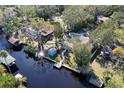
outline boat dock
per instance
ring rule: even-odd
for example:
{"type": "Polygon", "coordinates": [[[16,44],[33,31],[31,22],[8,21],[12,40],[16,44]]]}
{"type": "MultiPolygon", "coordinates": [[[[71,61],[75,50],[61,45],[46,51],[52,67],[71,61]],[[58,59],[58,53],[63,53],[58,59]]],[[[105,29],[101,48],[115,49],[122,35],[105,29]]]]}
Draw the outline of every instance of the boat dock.
{"type": "Polygon", "coordinates": [[[46,57],[42,57],[45,59],[53,63],[59,63],[57,62],[56,61],[51,59],[52,58],[46,57]]]}
{"type": "Polygon", "coordinates": [[[60,63],[56,63],[55,65],[54,63],[54,67],[58,68],[56,69],[61,69],[62,65],[60,63]]]}
{"type": "Polygon", "coordinates": [[[63,67],[70,70],[71,71],[75,72],[79,74],[82,73],[80,71],[67,65],[65,64],[56,63],[55,65],[54,63],[54,67],[58,69],[61,69],[63,67]]]}
{"type": "Polygon", "coordinates": [[[54,63],[54,67],[58,69],[61,69],[63,67],[70,70],[71,71],[75,72],[79,74],[82,73],[80,71],[65,64],[60,64],[60,62],[56,62],[56,61],[51,59],[48,57],[44,57],[44,59],[45,59],[53,63],[54,63]]]}
{"type": "Polygon", "coordinates": [[[62,66],[70,70],[79,74],[82,73],[80,71],[69,66],[65,64],[62,65],[62,66]]]}

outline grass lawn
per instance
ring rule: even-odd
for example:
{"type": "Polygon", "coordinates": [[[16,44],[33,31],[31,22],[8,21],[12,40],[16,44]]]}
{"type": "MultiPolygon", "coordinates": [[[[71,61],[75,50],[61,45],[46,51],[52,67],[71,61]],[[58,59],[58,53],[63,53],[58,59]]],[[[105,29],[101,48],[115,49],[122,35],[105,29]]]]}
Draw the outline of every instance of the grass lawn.
{"type": "Polygon", "coordinates": [[[52,58],[50,59],[57,61],[55,62],[60,62],[61,59],[60,54],[57,53],[55,56],[49,58],[52,58]]]}
{"type": "MultiPolygon", "coordinates": [[[[65,64],[73,68],[77,68],[78,67],[76,63],[75,61],[74,63],[74,55],[71,53],[69,53],[68,56],[65,56],[66,60],[65,58],[65,64]]],[[[52,59],[58,62],[60,62],[61,58],[60,54],[56,54],[55,56],[51,57],[52,59]]]]}
{"type": "Polygon", "coordinates": [[[103,73],[105,69],[103,67],[102,68],[98,62],[97,63],[95,59],[94,61],[91,65],[96,76],[98,76],[100,80],[103,76],[103,73]]]}
{"type": "Polygon", "coordinates": [[[111,82],[112,82],[114,86],[113,87],[119,88],[123,88],[124,86],[123,76],[122,76],[118,74],[114,74],[114,76],[112,78],[111,82]]]}
{"type": "Polygon", "coordinates": [[[78,67],[76,62],[74,60],[74,55],[71,53],[70,52],[66,58],[66,64],[73,68],[77,68],[78,67]]]}

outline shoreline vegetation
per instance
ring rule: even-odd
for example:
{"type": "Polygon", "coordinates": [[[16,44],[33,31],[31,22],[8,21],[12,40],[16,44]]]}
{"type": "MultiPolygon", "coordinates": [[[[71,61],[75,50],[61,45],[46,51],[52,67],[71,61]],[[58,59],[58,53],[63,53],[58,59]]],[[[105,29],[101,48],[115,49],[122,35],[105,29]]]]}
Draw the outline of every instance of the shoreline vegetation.
{"type": "MultiPolygon", "coordinates": [[[[48,57],[57,62],[57,66],[60,67],[64,64],[74,69],[78,70],[84,75],[90,77],[88,80],[89,82],[92,77],[103,83],[104,87],[124,87],[124,44],[124,15],[123,10],[124,12],[124,6],[119,6],[111,5],[101,6],[85,5],[73,6],[53,5],[48,6],[0,6],[0,34],[3,33],[9,37],[13,37],[20,40],[19,45],[23,45],[24,49],[35,57],[36,53],[40,53],[37,55],[38,60],[42,60],[42,57],[48,57]],[[91,56],[93,53],[93,59],[91,56]],[[48,55],[53,54],[55,55],[48,55]]],[[[0,66],[0,73],[5,70],[0,66]]],[[[101,86],[101,82],[97,87],[101,86]]],[[[14,83],[16,81],[12,78],[14,83]]],[[[1,74],[0,78],[3,76],[1,74]]]]}

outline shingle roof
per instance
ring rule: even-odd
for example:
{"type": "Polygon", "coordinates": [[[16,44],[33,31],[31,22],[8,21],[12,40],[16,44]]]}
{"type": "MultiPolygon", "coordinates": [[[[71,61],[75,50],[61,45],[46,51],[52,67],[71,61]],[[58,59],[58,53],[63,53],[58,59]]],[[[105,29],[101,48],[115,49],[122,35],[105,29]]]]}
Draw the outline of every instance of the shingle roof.
{"type": "Polygon", "coordinates": [[[46,36],[52,33],[53,33],[53,29],[44,29],[41,31],[41,35],[46,36]]]}

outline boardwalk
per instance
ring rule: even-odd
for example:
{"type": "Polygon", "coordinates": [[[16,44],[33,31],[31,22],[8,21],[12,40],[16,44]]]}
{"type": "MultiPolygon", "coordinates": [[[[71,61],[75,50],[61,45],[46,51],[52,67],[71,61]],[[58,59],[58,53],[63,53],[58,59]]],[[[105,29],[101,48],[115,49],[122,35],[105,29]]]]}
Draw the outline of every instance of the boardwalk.
{"type": "Polygon", "coordinates": [[[79,74],[81,73],[79,70],[72,68],[69,66],[65,64],[62,65],[62,66],[70,70],[79,74]]]}

